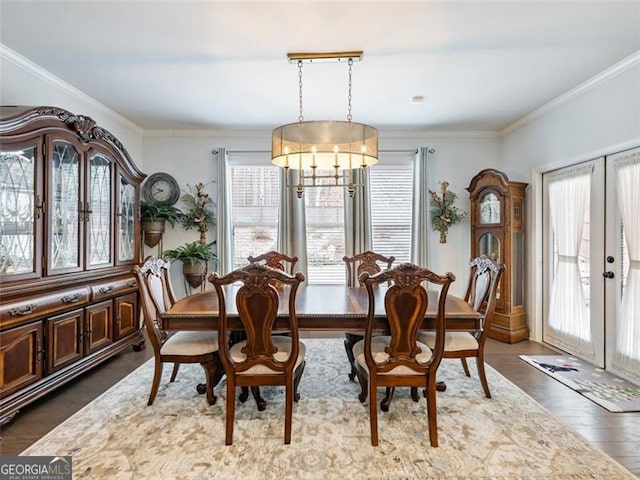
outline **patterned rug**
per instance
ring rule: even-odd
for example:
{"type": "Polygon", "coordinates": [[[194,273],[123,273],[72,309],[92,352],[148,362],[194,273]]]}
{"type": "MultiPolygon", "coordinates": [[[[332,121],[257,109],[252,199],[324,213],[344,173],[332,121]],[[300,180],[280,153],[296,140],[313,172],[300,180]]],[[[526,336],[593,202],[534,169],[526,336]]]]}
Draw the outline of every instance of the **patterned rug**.
{"type": "Polygon", "coordinates": [[[520,355],[521,359],[608,410],[612,412],[640,412],[640,387],[605,371],[575,357],[559,355],[546,355],[532,356],[520,355]]]}
{"type": "Polygon", "coordinates": [[[486,371],[494,399],[485,399],[475,371],[469,379],[462,372],[459,362],[447,361],[439,370],[439,378],[447,382],[448,390],[438,394],[439,448],[430,447],[426,423],[426,402],[413,403],[406,388],[397,390],[390,412],[379,415],[380,446],[373,448],[370,443],[368,408],[357,400],[358,384],[348,381],[345,355],[341,339],[304,339],[307,346],[307,367],[300,385],[301,400],[294,407],[292,442],[289,446],[283,444],[283,389],[263,387],[262,392],[268,403],[266,411],[258,412],[253,402],[237,403],[233,446],[224,446],[224,412],[226,383],[217,387],[218,402],[209,407],[203,396],[196,393],[194,386],[205,377],[199,366],[183,365],[175,383],[169,384],[170,366],[166,369],[158,396],[153,406],[146,406],[152,375],[152,363],[146,363],[22,453],[26,455],[72,455],[74,478],[123,479],[423,479],[431,478],[462,479],[625,479],[638,480],[630,472],[557,420],[526,394],[489,367],[486,371]]]}

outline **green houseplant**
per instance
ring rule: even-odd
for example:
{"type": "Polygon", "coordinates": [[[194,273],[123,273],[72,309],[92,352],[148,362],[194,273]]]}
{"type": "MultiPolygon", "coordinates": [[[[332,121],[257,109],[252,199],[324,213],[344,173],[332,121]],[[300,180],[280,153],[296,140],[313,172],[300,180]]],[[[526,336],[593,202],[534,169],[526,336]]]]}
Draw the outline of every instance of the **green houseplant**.
{"type": "Polygon", "coordinates": [[[165,231],[165,225],[167,222],[173,227],[177,223],[182,221],[183,214],[178,208],[163,202],[148,202],[142,201],[140,204],[140,212],[141,228],[144,233],[144,241],[145,245],[152,247],[156,246],[160,241],[165,231]]]}
{"type": "Polygon", "coordinates": [[[198,240],[190,243],[186,243],[173,249],[165,250],[162,254],[163,258],[168,259],[172,262],[177,261],[181,261],[183,265],[183,274],[187,282],[191,287],[196,288],[202,284],[206,275],[209,262],[211,260],[217,259],[217,255],[210,249],[216,242],[206,243],[200,243],[198,240]]]}

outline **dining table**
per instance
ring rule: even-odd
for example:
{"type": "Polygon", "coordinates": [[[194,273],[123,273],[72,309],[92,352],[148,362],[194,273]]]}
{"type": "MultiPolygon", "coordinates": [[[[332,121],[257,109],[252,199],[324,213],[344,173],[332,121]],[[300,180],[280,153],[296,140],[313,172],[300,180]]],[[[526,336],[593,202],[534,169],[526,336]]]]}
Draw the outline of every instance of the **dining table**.
{"type": "MultiPolygon", "coordinates": [[[[366,288],[329,284],[304,284],[298,288],[296,300],[296,314],[299,331],[335,331],[364,330],[367,318],[369,302],[366,288]]],[[[163,328],[168,331],[183,331],[214,330],[218,329],[218,301],[216,291],[211,289],[189,295],[177,301],[171,308],[160,314],[163,328]]],[[[480,329],[483,316],[472,308],[465,300],[449,293],[445,305],[445,329],[450,330],[462,330],[467,331],[480,329]]],[[[227,317],[229,329],[243,330],[233,298],[241,285],[235,284],[225,287],[227,317]]],[[[384,296],[387,290],[385,286],[374,288],[375,304],[375,330],[386,330],[387,326],[384,304],[384,296]]],[[[288,330],[288,293],[285,287],[278,289],[280,297],[278,313],[274,325],[274,330],[288,330]]],[[[428,290],[428,306],[422,326],[423,329],[434,329],[439,292],[428,290]]]]}

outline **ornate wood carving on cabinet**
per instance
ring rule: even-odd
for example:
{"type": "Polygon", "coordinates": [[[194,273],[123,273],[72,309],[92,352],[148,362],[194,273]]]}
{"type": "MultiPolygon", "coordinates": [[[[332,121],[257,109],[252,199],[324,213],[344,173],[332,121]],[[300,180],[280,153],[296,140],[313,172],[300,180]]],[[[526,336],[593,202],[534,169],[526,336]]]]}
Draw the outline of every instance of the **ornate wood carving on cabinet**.
{"type": "Polygon", "coordinates": [[[498,289],[498,297],[492,326],[489,332],[490,337],[509,343],[513,343],[529,338],[529,331],[527,325],[524,301],[525,293],[524,287],[525,279],[525,197],[526,183],[510,181],[505,173],[493,169],[485,169],[474,176],[468,188],[471,208],[470,220],[471,226],[471,258],[486,254],[499,263],[504,263],[506,268],[498,289]]]}
{"type": "Polygon", "coordinates": [[[140,254],[140,230],[137,208],[141,183],[145,176],[135,165],[119,140],[88,117],[53,107],[3,107],[0,111],[0,298],[0,424],[7,422],[24,406],[130,346],[143,347],[143,342],[138,315],[138,289],[132,270],[140,254]]]}

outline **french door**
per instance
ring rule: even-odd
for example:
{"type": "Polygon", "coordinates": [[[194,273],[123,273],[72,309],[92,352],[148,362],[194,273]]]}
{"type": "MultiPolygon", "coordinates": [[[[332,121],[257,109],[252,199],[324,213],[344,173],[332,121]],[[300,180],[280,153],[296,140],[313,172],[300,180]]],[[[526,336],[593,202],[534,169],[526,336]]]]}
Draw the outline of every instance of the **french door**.
{"type": "Polygon", "coordinates": [[[631,150],[543,174],[543,259],[544,297],[543,340],[569,353],[640,384],[640,148],[631,150]]]}

